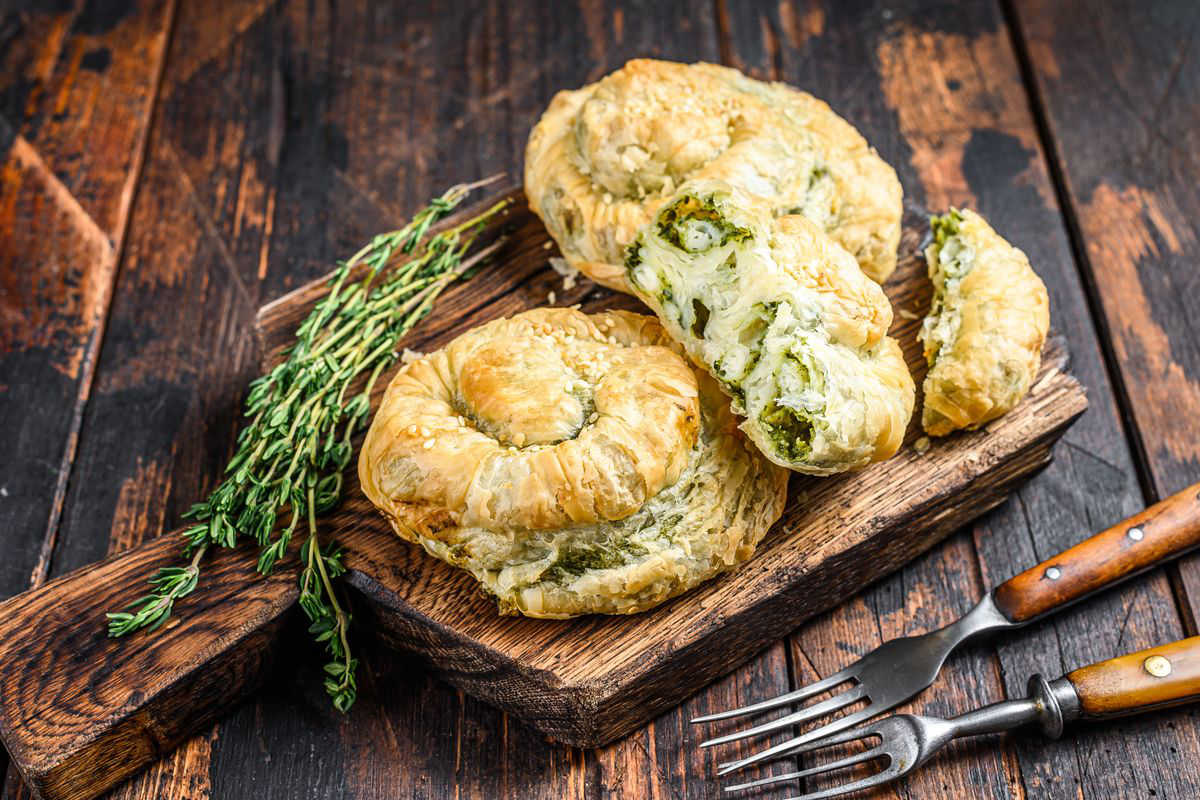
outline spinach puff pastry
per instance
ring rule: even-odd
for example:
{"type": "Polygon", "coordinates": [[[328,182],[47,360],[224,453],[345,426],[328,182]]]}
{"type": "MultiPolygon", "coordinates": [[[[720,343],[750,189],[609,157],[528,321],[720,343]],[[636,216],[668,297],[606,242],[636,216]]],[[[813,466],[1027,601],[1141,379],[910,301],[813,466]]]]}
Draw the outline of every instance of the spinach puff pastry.
{"type": "Polygon", "coordinates": [[[747,417],[740,426],[767,457],[779,465],[810,474],[832,474],[890,457],[899,449],[914,405],[914,385],[897,342],[886,335],[892,320],[892,308],[881,288],[862,273],[851,256],[802,215],[775,216],[738,189],[720,181],[695,181],[685,184],[629,247],[625,265],[630,285],[694,359],[716,377],[733,402],[733,412],[747,417]]]}
{"type": "Polygon", "coordinates": [[[725,399],[709,377],[691,367],[653,317],[618,311],[589,316],[575,310],[546,308],[494,321],[461,335],[450,344],[405,366],[389,385],[362,447],[358,472],[363,490],[404,539],[418,543],[431,555],[469,571],[498,600],[501,612],[556,619],[590,613],[630,613],[648,609],[749,558],[762,537],[783,512],[787,473],[770,464],[739,434],[725,399]]]}
{"type": "Polygon", "coordinates": [[[925,252],[929,274],[934,286],[933,304],[920,333],[929,367],[924,384],[923,428],[931,435],[941,436],[962,428],[973,429],[1010,411],[1025,396],[1040,365],[1041,352],[1049,327],[1049,303],[1045,286],[1030,265],[1026,255],[999,236],[982,217],[972,211],[951,209],[946,215],[931,217],[933,240],[925,252]]]}
{"type": "Polygon", "coordinates": [[[525,189],[531,208],[541,217],[569,263],[596,281],[622,291],[630,291],[622,265],[623,249],[687,179],[720,179],[760,197],[777,214],[804,214],[850,252],[869,276],[881,282],[895,269],[902,210],[902,189],[894,171],[848,123],[817,98],[784,84],[755,81],[730,68],[704,63],[690,65],[639,58],[594,84],[557,94],[532,131],[526,150],[525,189]]]}

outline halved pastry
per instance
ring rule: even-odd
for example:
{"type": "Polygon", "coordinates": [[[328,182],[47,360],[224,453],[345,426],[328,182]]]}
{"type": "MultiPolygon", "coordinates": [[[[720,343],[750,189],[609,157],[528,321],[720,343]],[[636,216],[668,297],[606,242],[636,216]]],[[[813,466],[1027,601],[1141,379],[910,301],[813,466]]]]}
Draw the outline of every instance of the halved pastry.
{"type": "Polygon", "coordinates": [[[624,248],[687,179],[721,179],[759,197],[776,214],[803,214],[852,254],[869,277],[882,282],[895,268],[902,210],[902,190],[896,175],[855,129],[821,101],[786,84],[755,81],[730,68],[704,63],[690,65],[638,58],[594,84],[557,94],[531,133],[526,152],[525,188],[531,208],[541,217],[570,264],[598,282],[622,291],[630,292],[622,265],[624,248]]]}
{"type": "Polygon", "coordinates": [[[892,320],[892,309],[881,288],[864,275],[850,255],[802,215],[775,216],[738,189],[717,180],[687,182],[629,247],[626,262],[629,283],[694,359],[716,377],[731,398],[734,412],[747,417],[740,426],[767,457],[777,464],[811,474],[836,473],[890,457],[898,450],[913,409],[915,388],[897,343],[886,335],[892,320]]]}
{"type": "Polygon", "coordinates": [[[738,431],[727,401],[708,376],[690,365],[654,318],[622,311],[589,316],[573,309],[537,309],[471,329],[442,349],[406,365],[391,382],[366,437],[358,464],[362,489],[403,538],[420,544],[429,554],[468,571],[498,600],[501,611],[555,619],[590,613],[630,613],[650,608],[749,558],[784,506],[787,473],[766,461],[738,431]]]}
{"type": "Polygon", "coordinates": [[[951,209],[946,215],[931,217],[933,240],[924,253],[935,291],[929,315],[925,318],[920,335],[930,368],[924,383],[923,427],[929,435],[942,436],[960,428],[972,429],[998,417],[1015,407],[1028,391],[1040,365],[1041,352],[1049,327],[1049,303],[1045,286],[1030,265],[1026,255],[1003,239],[975,211],[951,209]]]}

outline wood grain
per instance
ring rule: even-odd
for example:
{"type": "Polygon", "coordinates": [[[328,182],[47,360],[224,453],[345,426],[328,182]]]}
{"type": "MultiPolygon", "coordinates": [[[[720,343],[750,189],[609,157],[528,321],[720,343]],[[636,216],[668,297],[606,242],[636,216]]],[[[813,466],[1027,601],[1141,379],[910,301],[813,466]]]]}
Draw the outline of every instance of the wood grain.
{"type": "Polygon", "coordinates": [[[265,676],[283,615],[294,605],[298,591],[290,568],[264,579],[254,575],[252,552],[224,550],[206,566],[202,588],[179,603],[175,624],[125,640],[110,640],[105,631],[104,612],[123,605],[156,569],[178,562],[178,538],[170,535],[0,603],[0,660],[4,665],[3,693],[0,702],[0,736],[25,782],[37,796],[51,800],[89,799],[172,751],[182,740],[221,716],[265,676]]]}
{"type": "MultiPolygon", "coordinates": [[[[5,7],[0,17],[0,222],[5,244],[0,249],[0,420],[0,447],[8,455],[0,472],[0,494],[6,509],[5,557],[0,560],[0,597],[7,597],[45,579],[49,570],[82,415],[88,400],[118,256],[123,243],[131,197],[138,176],[172,16],[171,2],[127,3],[120,16],[97,18],[77,4],[29,4],[5,7]]],[[[6,758],[0,752],[0,771],[7,771],[6,758]]]]}
{"type": "MultiPolygon", "coordinates": [[[[177,525],[180,513],[210,489],[231,449],[241,395],[257,364],[249,329],[260,296],[254,279],[267,230],[268,183],[273,174],[268,141],[280,107],[278,75],[257,63],[245,65],[240,82],[216,80],[209,64],[213,41],[192,34],[208,25],[230,39],[248,4],[186,2],[178,10],[161,99],[157,109],[107,321],[107,325],[65,502],[51,574],[59,575],[128,549],[177,525]],[[171,93],[185,67],[197,72],[191,95],[171,93]],[[208,167],[198,167],[189,157],[194,152],[211,152],[208,167]],[[205,134],[203,144],[178,136],[180,131],[205,134]],[[212,194],[201,191],[212,185],[226,187],[212,194]]],[[[149,771],[112,793],[123,800],[200,800],[209,793],[213,740],[220,735],[212,729],[188,741],[149,771]]],[[[12,786],[4,800],[20,796],[12,786]]]]}
{"type": "MultiPolygon", "coordinates": [[[[1049,174],[1051,167],[1041,143],[1001,9],[997,3],[728,3],[724,4],[730,42],[729,61],[766,77],[778,77],[818,94],[853,122],[899,173],[907,197],[935,209],[961,203],[977,209],[1027,253],[1050,290],[1053,325],[1068,338],[1072,371],[1089,389],[1089,412],[1067,432],[1052,464],[968,533],[954,538],[792,638],[799,683],[832,673],[885,638],[923,632],[951,621],[989,587],[1145,506],[1094,327],[1049,174]]],[[[1200,777],[1167,768],[1183,752],[1200,759],[1200,744],[1188,723],[1166,724],[1147,718],[1049,743],[1034,735],[1007,739],[1000,749],[971,746],[911,780],[913,796],[985,796],[1022,793],[1037,798],[1114,797],[1126,792],[1185,797],[1200,792],[1200,777]],[[1097,767],[1115,760],[1132,766],[1123,771],[1097,767]]],[[[1159,571],[990,648],[975,648],[952,659],[935,685],[907,709],[949,714],[1005,696],[1022,696],[1029,673],[1061,671],[1182,635],[1170,586],[1159,571]]],[[[1086,99],[1100,86],[1084,79],[1074,84],[1086,99]]],[[[904,796],[903,791],[883,790],[877,796],[904,796]]]]}
{"type": "Polygon", "coordinates": [[[134,184],[137,179],[171,17],[171,3],[148,1],[129,5],[122,17],[99,21],[79,8],[31,7],[4,13],[0,71],[0,226],[5,232],[0,267],[0,419],[24,421],[0,427],[0,447],[8,456],[0,476],[12,530],[0,568],[0,596],[8,596],[46,577],[77,438],[79,422],[90,388],[134,184]]]}
{"type": "MultiPolygon", "coordinates": [[[[1200,295],[1196,262],[1200,255],[1200,230],[1196,223],[1200,202],[1196,189],[1200,94],[1195,7],[1193,3],[1163,0],[1150,6],[1126,1],[1101,4],[1023,0],[1014,4],[1018,32],[1026,50],[1040,105],[1061,167],[1062,187],[1080,236],[1079,246],[1111,349],[1114,370],[1134,429],[1150,503],[1200,478],[1200,336],[1193,321],[1200,312],[1200,295]],[[1101,93],[1082,92],[1084,86],[1109,86],[1101,93]],[[1101,137],[1090,136],[1096,129],[1109,132],[1101,137]]],[[[1200,558],[1184,560],[1179,571],[1180,601],[1192,633],[1200,616],[1200,558]]]]}
{"type": "Polygon", "coordinates": [[[1143,650],[1075,670],[1066,676],[1076,690],[1084,718],[1096,719],[1142,712],[1200,700],[1200,636],[1191,638],[1143,650]]]}
{"type": "Polygon", "coordinates": [[[1200,545],[1200,483],[1197,483],[1055,556],[1013,577],[996,587],[994,594],[996,605],[1007,618],[1015,622],[1026,622],[1061,608],[1105,587],[1145,571],[1169,559],[1173,559],[1200,545]]]}

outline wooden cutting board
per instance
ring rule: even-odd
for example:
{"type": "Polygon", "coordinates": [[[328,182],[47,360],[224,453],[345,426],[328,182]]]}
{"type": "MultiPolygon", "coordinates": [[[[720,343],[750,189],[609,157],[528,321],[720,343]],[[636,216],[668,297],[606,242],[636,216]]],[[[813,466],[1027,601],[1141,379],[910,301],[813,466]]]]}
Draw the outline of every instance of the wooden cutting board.
{"type": "MultiPolygon", "coordinates": [[[[978,432],[954,436],[917,450],[919,407],[900,454],[856,473],[823,479],[793,476],[786,513],[746,565],[652,611],[629,617],[591,617],[559,622],[500,616],[471,578],[398,539],[349,478],[343,504],[321,523],[346,546],[359,637],[375,634],[422,657],[446,681],[517,716],[555,740],[579,746],[602,745],[642,725],[820,612],[909,560],[963,524],[999,503],[1021,481],[1049,461],[1052,444],[1086,408],[1085,390],[1065,371],[1068,357],[1061,339],[1052,335],[1031,394],[1017,409],[978,432]]],[[[231,707],[266,675],[281,624],[297,602],[294,574],[286,563],[270,579],[256,575],[250,549],[220,552],[206,565],[198,591],[179,603],[172,622],[159,631],[114,642],[104,634],[104,614],[140,594],[146,578],[160,566],[176,563],[180,540],[170,534],[0,604],[0,736],[26,781],[40,797],[90,798],[157,759],[231,707]]],[[[640,310],[638,302],[581,280],[571,289],[547,264],[558,252],[516,188],[511,210],[484,233],[484,238],[507,237],[493,265],[447,293],[405,344],[420,351],[439,347],[470,326],[539,305],[579,303],[586,312],[616,307],[640,310]]],[[[927,215],[917,208],[907,213],[899,269],[885,286],[897,312],[892,334],[899,338],[919,386],[925,368],[916,335],[930,292],[919,253],[927,215]]],[[[260,350],[269,364],[325,288],[323,281],[302,287],[259,311],[260,350]]]]}

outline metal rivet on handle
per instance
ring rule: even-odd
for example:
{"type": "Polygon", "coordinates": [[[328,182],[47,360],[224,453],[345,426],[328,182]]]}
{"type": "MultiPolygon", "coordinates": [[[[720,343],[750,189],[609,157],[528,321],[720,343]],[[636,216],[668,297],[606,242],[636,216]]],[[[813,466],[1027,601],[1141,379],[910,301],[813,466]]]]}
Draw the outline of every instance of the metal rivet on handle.
{"type": "Polygon", "coordinates": [[[1144,530],[1140,527],[1136,526],[1131,528],[1130,528],[1127,534],[1129,538],[1135,541],[1141,541],[1144,537],[1144,530]]]}
{"type": "Polygon", "coordinates": [[[1056,566],[1047,567],[1043,577],[1053,580],[1058,580],[1062,574],[1060,569],[1056,566]]]}
{"type": "Polygon", "coordinates": [[[1152,676],[1159,678],[1167,677],[1172,672],[1172,665],[1168,659],[1160,655],[1151,655],[1144,660],[1143,667],[1146,672],[1152,676]]]}

